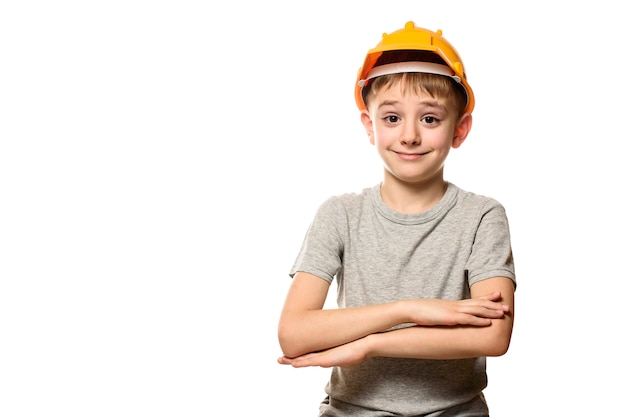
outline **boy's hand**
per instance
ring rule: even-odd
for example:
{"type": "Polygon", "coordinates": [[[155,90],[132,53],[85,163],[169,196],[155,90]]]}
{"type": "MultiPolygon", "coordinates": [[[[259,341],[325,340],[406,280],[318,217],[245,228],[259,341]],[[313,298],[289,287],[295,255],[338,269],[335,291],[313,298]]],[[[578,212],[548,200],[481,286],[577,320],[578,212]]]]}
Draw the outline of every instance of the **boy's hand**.
{"type": "Polygon", "coordinates": [[[307,354],[294,358],[288,358],[284,356],[278,359],[278,363],[286,365],[290,365],[296,368],[315,366],[326,368],[337,366],[347,368],[358,365],[365,361],[367,357],[366,337],[352,342],[322,351],[307,354]]]}
{"type": "Polygon", "coordinates": [[[407,300],[409,312],[410,322],[425,326],[435,326],[439,325],[450,326],[459,325],[482,326],[486,326],[490,325],[492,319],[501,319],[509,310],[509,306],[496,301],[502,299],[499,290],[488,295],[479,298],[459,300],[421,299],[407,300]]]}

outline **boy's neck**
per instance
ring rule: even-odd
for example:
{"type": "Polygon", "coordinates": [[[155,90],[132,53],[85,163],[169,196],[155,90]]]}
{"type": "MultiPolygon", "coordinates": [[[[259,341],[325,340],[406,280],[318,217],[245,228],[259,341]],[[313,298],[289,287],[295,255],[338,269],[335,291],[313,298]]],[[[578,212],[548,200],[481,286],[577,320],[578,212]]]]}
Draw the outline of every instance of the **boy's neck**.
{"type": "Polygon", "coordinates": [[[441,178],[437,178],[430,182],[417,184],[411,183],[405,183],[397,180],[385,178],[381,184],[381,197],[384,203],[392,209],[405,214],[415,214],[424,212],[436,205],[443,197],[447,189],[448,183],[441,178]]]}

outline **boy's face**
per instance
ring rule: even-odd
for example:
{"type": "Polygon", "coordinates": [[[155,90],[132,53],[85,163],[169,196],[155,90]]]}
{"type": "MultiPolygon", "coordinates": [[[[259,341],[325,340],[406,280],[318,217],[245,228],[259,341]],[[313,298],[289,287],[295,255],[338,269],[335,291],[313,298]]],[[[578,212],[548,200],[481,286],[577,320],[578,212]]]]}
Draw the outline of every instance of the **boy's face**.
{"type": "Polygon", "coordinates": [[[414,94],[410,88],[404,88],[400,83],[395,83],[380,91],[368,101],[368,111],[362,113],[362,120],[372,144],[376,146],[386,168],[386,172],[402,182],[417,183],[433,180],[438,176],[443,177],[443,167],[451,147],[459,147],[471,129],[471,114],[464,114],[458,121],[454,111],[443,98],[434,98],[425,93],[414,94]]]}

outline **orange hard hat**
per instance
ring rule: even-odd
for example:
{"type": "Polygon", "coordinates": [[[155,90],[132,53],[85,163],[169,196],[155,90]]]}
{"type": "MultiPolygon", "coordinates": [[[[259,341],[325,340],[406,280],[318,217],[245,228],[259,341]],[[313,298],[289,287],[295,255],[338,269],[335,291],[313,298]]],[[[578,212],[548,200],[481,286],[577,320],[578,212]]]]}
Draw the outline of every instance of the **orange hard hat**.
{"type": "Polygon", "coordinates": [[[360,110],[366,109],[362,94],[362,90],[369,80],[378,76],[406,72],[423,72],[449,76],[462,85],[466,93],[467,99],[465,111],[471,113],[474,107],[474,94],[468,82],[462,61],[457,51],[447,40],[443,38],[441,29],[435,32],[414,26],[414,22],[410,21],[405,24],[404,28],[388,34],[383,32],[382,39],[377,46],[369,50],[363,64],[358,70],[355,88],[355,98],[357,105],[360,110]],[[421,51],[434,53],[444,61],[446,65],[429,62],[412,61],[398,62],[377,66],[376,61],[387,51],[421,51]]]}

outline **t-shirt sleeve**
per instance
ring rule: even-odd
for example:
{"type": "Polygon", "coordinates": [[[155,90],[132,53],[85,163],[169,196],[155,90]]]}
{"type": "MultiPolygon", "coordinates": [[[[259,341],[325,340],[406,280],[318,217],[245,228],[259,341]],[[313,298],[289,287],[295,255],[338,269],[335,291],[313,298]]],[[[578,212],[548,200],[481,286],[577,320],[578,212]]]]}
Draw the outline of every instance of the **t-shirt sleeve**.
{"type": "Polygon", "coordinates": [[[305,235],[303,243],[289,274],[292,278],[298,271],[310,273],[331,283],[342,266],[343,245],[342,232],[345,228],[346,222],[345,210],[339,199],[332,196],[319,207],[305,235]]]}
{"type": "Polygon", "coordinates": [[[488,278],[497,277],[508,277],[516,284],[515,270],[511,244],[509,225],[504,206],[492,200],[482,208],[471,252],[467,265],[467,270],[469,285],[488,278]]]}

